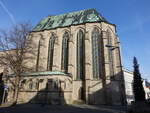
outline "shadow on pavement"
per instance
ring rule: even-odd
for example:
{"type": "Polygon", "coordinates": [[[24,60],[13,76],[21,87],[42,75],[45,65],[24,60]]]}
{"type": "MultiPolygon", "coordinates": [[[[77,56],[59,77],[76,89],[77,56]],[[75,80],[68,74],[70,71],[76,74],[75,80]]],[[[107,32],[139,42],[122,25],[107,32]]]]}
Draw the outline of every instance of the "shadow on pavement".
{"type": "Polygon", "coordinates": [[[18,105],[9,107],[6,107],[0,108],[0,113],[84,113],[82,112],[87,113],[125,113],[125,111],[123,111],[107,107],[103,106],[99,107],[101,106],[97,106],[83,105],[51,105],[29,104],[22,104],[18,105]]]}

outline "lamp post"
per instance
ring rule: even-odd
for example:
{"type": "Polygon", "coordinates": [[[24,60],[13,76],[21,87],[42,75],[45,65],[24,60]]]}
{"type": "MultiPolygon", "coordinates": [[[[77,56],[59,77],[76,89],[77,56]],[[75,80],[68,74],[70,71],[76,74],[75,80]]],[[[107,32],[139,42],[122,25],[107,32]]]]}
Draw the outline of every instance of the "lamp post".
{"type": "MultiPolygon", "coordinates": [[[[108,51],[112,51],[116,49],[118,50],[119,60],[120,74],[120,79],[119,80],[113,79],[113,80],[121,82],[120,83],[119,87],[120,86],[121,93],[121,97],[122,105],[126,105],[126,100],[125,89],[124,78],[123,74],[124,76],[122,68],[123,67],[122,64],[121,60],[122,62],[121,58],[120,47],[119,46],[115,46],[107,44],[104,46],[106,47],[110,50],[108,51]]],[[[118,43],[119,43],[119,42],[118,41],[118,43]]]]}
{"type": "Polygon", "coordinates": [[[114,46],[107,44],[106,43],[105,47],[108,47],[111,51],[117,49],[115,48],[120,48],[118,46],[114,46]]]}

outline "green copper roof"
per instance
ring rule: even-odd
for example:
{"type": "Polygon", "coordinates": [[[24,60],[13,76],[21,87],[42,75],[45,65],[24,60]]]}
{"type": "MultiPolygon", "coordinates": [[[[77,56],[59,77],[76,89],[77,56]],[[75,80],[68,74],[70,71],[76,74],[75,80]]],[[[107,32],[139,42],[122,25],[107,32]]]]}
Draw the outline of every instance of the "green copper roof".
{"type": "Polygon", "coordinates": [[[65,73],[57,71],[43,71],[45,72],[40,72],[28,73],[22,74],[25,75],[36,75],[34,76],[39,75],[65,75],[65,73]]]}
{"type": "MultiPolygon", "coordinates": [[[[38,72],[26,73],[20,74],[23,76],[38,76],[51,75],[69,75],[63,72],[55,71],[45,71],[43,72],[38,72]]],[[[11,74],[7,76],[13,76],[11,77],[15,76],[15,74],[11,74]]]]}
{"type": "Polygon", "coordinates": [[[83,10],[75,12],[59,15],[53,16],[49,16],[46,18],[40,21],[40,23],[32,30],[34,31],[38,31],[52,29],[60,27],[64,27],[67,26],[80,24],[88,22],[94,22],[107,21],[94,9],[89,9],[87,10],[83,10]]]}

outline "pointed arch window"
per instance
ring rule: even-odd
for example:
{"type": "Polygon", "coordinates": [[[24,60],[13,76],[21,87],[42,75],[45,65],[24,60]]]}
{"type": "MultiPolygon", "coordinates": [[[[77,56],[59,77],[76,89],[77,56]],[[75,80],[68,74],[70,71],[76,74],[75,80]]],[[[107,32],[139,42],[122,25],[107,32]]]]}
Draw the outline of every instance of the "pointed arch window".
{"type": "MultiPolygon", "coordinates": [[[[109,47],[108,49],[108,54],[109,66],[110,76],[113,76],[114,74],[114,73],[113,66],[114,68],[113,63],[113,52],[109,47]]],[[[107,44],[111,46],[113,46],[112,43],[112,35],[110,30],[107,30],[107,35],[108,39],[107,44]]]]}
{"type": "Polygon", "coordinates": [[[38,51],[37,56],[36,67],[36,71],[40,70],[39,69],[39,65],[40,53],[41,44],[41,40],[40,38],[38,45],[38,51]]]}
{"type": "Polygon", "coordinates": [[[52,71],[53,61],[54,47],[56,37],[54,33],[52,33],[52,34],[49,41],[48,55],[48,62],[47,69],[48,71],[52,71]]]}
{"type": "Polygon", "coordinates": [[[68,66],[69,56],[69,33],[67,32],[65,32],[63,36],[62,45],[62,56],[61,65],[61,69],[65,71],[67,74],[68,70],[68,66]]]}
{"type": "Polygon", "coordinates": [[[94,28],[92,32],[92,60],[93,64],[92,62],[93,66],[92,64],[93,68],[93,78],[96,79],[100,78],[101,74],[101,64],[100,55],[101,57],[100,51],[101,53],[100,46],[101,42],[100,39],[101,41],[101,36],[99,30],[96,28],[94,28]]]}
{"type": "Polygon", "coordinates": [[[84,67],[85,63],[85,41],[84,43],[85,36],[83,31],[82,30],[79,30],[78,34],[77,32],[77,79],[80,80],[84,80],[85,74],[84,76],[85,72],[85,68],[84,70],[85,66],[84,67]]]}

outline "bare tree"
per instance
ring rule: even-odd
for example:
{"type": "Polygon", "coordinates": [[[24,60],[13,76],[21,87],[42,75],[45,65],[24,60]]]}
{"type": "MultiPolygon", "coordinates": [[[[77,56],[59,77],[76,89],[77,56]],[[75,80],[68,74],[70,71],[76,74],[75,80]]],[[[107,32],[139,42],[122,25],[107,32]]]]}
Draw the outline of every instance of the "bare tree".
{"type": "Polygon", "coordinates": [[[19,90],[19,87],[20,81],[22,77],[21,75],[28,70],[29,70],[27,66],[26,65],[27,60],[30,59],[31,59],[31,55],[28,54],[33,54],[32,47],[33,47],[31,43],[32,42],[30,36],[30,32],[31,28],[30,24],[26,23],[24,24],[19,24],[15,26],[9,31],[0,30],[0,52],[1,50],[0,59],[0,66],[7,67],[5,68],[10,69],[15,76],[14,75],[14,80],[10,79],[9,79],[8,75],[7,78],[12,85],[14,89],[14,103],[16,104],[17,102],[19,90]]]}

